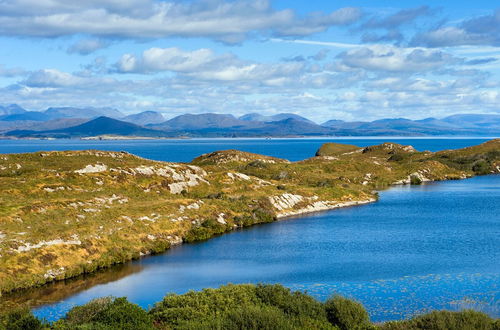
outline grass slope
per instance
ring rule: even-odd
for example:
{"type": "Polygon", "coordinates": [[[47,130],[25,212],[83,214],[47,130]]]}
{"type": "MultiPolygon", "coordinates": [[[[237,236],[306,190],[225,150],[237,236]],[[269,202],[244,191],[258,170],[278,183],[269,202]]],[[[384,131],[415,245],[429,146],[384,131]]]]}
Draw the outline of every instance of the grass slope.
{"type": "Polygon", "coordinates": [[[412,148],[391,143],[350,151],[352,146],[336,146],[331,155],[326,147],[320,156],[296,162],[233,150],[222,151],[200,156],[190,164],[158,162],[145,159],[124,152],[84,151],[46,152],[0,155],[0,281],[0,293],[41,285],[51,281],[64,279],[150,254],[164,251],[174,244],[203,240],[244,226],[273,221],[284,216],[345,206],[376,199],[376,190],[384,189],[395,183],[419,183],[429,180],[462,179],[473,175],[500,172],[500,140],[496,139],[477,146],[458,150],[433,153],[416,151],[412,148]]]}

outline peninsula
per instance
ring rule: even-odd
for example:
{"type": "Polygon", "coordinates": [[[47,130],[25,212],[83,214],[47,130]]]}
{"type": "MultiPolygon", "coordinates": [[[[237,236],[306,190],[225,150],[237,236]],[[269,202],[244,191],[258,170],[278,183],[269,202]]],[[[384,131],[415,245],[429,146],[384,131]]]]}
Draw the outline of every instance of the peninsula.
{"type": "Polygon", "coordinates": [[[377,200],[377,191],[395,184],[420,184],[427,181],[462,179],[476,175],[500,173],[500,138],[479,145],[462,149],[436,152],[418,151],[412,147],[389,143],[363,148],[350,145],[327,143],[320,148],[314,157],[296,162],[234,150],[219,151],[197,157],[190,163],[171,163],[148,160],[123,152],[112,152],[89,150],[0,155],[0,269],[0,293],[42,285],[47,282],[69,278],[154,253],[159,253],[177,244],[202,240],[239,228],[272,221],[289,216],[372,202],[377,200]]]}

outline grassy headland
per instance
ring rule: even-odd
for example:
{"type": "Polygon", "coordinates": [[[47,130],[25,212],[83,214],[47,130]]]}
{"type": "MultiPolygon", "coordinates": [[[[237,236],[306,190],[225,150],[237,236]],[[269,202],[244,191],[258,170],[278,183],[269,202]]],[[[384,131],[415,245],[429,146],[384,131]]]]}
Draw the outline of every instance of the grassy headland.
{"type": "Polygon", "coordinates": [[[274,221],[285,216],[365,203],[376,200],[376,190],[384,189],[394,184],[419,184],[425,181],[462,179],[476,174],[500,173],[500,140],[496,139],[474,147],[437,152],[418,152],[411,147],[390,143],[365,148],[329,143],[320,148],[315,157],[297,162],[233,150],[221,151],[200,156],[188,164],[151,161],[124,152],[86,151],[47,152],[0,155],[0,288],[0,293],[40,285],[52,281],[68,278],[153,253],[161,252],[176,244],[207,239],[215,235],[254,224],[274,221]]]}

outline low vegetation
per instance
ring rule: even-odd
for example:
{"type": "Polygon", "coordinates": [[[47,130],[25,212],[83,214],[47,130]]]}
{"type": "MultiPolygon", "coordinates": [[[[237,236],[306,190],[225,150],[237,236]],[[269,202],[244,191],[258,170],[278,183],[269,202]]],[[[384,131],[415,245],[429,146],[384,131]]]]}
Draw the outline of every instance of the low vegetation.
{"type": "MultiPolygon", "coordinates": [[[[474,147],[435,153],[415,151],[412,147],[389,143],[366,148],[328,143],[318,151],[318,156],[297,162],[233,150],[222,151],[203,155],[186,164],[150,161],[124,152],[108,152],[91,150],[0,155],[0,288],[0,294],[19,289],[39,286],[48,282],[69,278],[150,254],[161,252],[176,244],[202,240],[242,227],[269,222],[292,215],[360,204],[377,200],[376,190],[384,189],[394,184],[419,184],[426,181],[467,178],[474,175],[500,172],[500,140],[496,139],[474,147]]],[[[266,315],[274,315],[277,311],[266,308],[266,315]]]]}
{"type": "Polygon", "coordinates": [[[334,296],[323,303],[302,292],[290,290],[280,285],[261,284],[257,285],[244,284],[235,286],[230,284],[216,289],[205,289],[199,292],[192,291],[182,295],[170,294],[148,311],[122,298],[99,298],[84,305],[74,307],[61,319],[52,323],[42,321],[33,316],[29,310],[17,310],[0,316],[0,329],[16,330],[21,329],[95,330],[108,329],[140,330],[153,329],[248,329],[253,330],[322,329],[355,330],[382,329],[393,330],[406,329],[467,330],[472,329],[493,330],[500,329],[500,321],[491,318],[485,314],[469,310],[459,312],[437,311],[402,321],[394,321],[381,324],[371,323],[367,312],[360,303],[338,296],[334,296]]]}

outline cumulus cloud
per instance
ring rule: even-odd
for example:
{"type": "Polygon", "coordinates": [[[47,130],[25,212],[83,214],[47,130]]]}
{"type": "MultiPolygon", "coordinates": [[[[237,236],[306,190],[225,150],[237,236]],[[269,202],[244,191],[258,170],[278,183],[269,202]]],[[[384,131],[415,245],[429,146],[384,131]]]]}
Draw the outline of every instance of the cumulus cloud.
{"type": "Polygon", "coordinates": [[[268,0],[238,0],[234,1],[220,0],[205,0],[190,2],[150,0],[143,1],[135,0],[120,1],[112,0],[99,1],[95,0],[75,2],[56,0],[46,1],[24,0],[5,0],[0,3],[0,34],[10,36],[55,37],[77,34],[84,34],[105,37],[140,38],[184,37],[206,37],[230,43],[240,42],[253,32],[291,36],[303,36],[323,31],[331,26],[351,24],[360,18],[361,14],[360,10],[355,8],[342,8],[330,13],[314,13],[301,18],[291,9],[274,10],[268,0]]]}
{"type": "Polygon", "coordinates": [[[414,37],[412,44],[430,47],[463,46],[461,45],[481,45],[500,46],[500,9],[491,14],[480,16],[472,19],[466,20],[455,26],[445,26],[422,33],[414,37]]]}
{"type": "Polygon", "coordinates": [[[343,65],[353,68],[359,68],[372,71],[405,72],[424,72],[430,70],[435,69],[449,65],[457,61],[455,57],[442,51],[429,49],[404,48],[387,45],[372,45],[343,52],[339,56],[343,65]]]}
{"type": "Polygon", "coordinates": [[[28,78],[24,82],[26,86],[33,87],[50,87],[73,86],[77,84],[81,81],[78,77],[71,74],[54,69],[42,69],[44,70],[39,70],[30,74],[28,78]]]}
{"type": "Polygon", "coordinates": [[[130,54],[124,54],[116,65],[119,72],[128,73],[151,73],[163,71],[190,72],[210,69],[216,66],[229,63],[235,61],[235,57],[229,54],[217,56],[211,49],[200,49],[192,51],[185,51],[175,47],[167,48],[160,48],[154,47],[144,51],[140,57],[130,54]]]}
{"type": "Polygon", "coordinates": [[[109,46],[109,42],[103,40],[97,39],[82,39],[70,46],[66,51],[70,54],[77,53],[81,55],[88,55],[100,49],[101,49],[105,48],[109,46]]]}
{"type": "Polygon", "coordinates": [[[326,30],[331,26],[348,25],[357,21],[362,17],[362,13],[359,8],[349,7],[345,7],[337,10],[329,14],[325,14],[317,12],[310,15],[304,19],[298,21],[294,24],[276,28],[275,34],[281,36],[305,36],[326,30]]]}
{"type": "Polygon", "coordinates": [[[130,54],[124,54],[115,66],[120,73],[154,73],[166,71],[177,73],[185,77],[194,78],[200,80],[212,80],[222,82],[242,81],[251,82],[258,84],[277,85],[282,85],[294,80],[297,75],[304,74],[307,68],[305,64],[296,61],[267,64],[244,61],[229,53],[218,55],[209,49],[200,49],[192,51],[186,51],[173,47],[171,48],[151,48],[144,51],[141,56],[130,54]]]}

